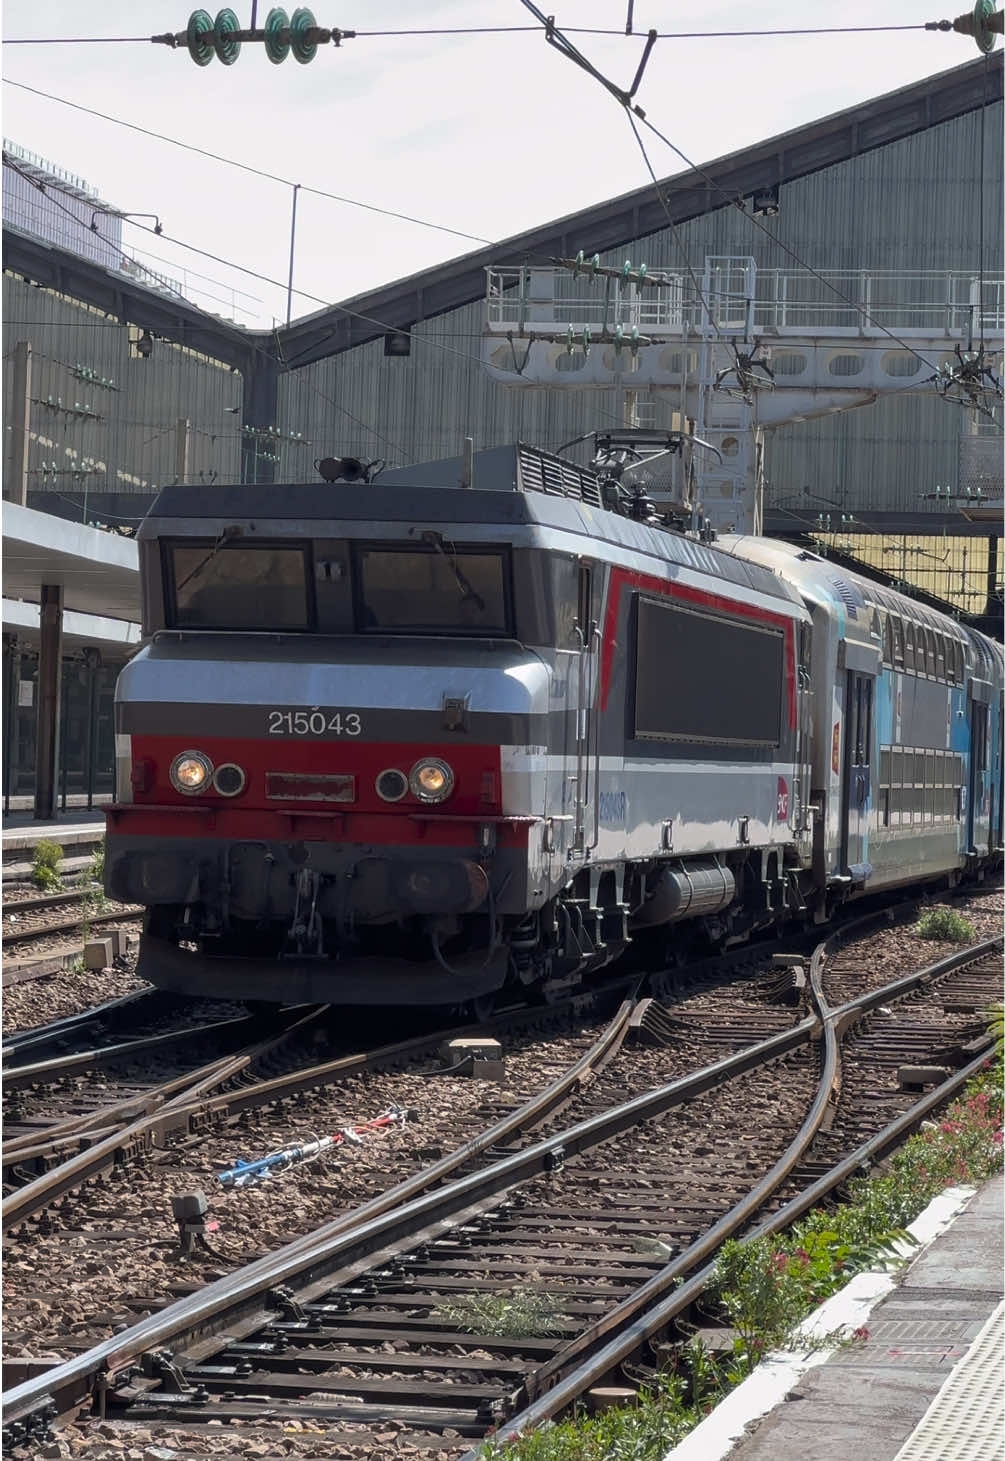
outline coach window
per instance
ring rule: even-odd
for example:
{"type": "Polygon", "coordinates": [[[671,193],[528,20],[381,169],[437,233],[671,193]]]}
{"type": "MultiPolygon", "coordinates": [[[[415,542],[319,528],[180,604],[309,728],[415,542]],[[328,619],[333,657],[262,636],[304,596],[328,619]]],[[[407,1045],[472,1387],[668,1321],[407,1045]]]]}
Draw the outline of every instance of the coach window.
{"type": "Polygon", "coordinates": [[[287,544],[205,542],[192,544],[191,540],[181,543],[175,541],[164,545],[167,620],[170,627],[260,631],[304,631],[312,627],[313,594],[305,547],[287,544]]]}
{"type": "Polygon", "coordinates": [[[928,677],[936,678],[936,656],[935,633],[933,629],[927,627],[923,629],[925,652],[925,667],[928,677]]]}
{"type": "Polygon", "coordinates": [[[909,619],[905,624],[904,663],[905,669],[911,672],[915,671],[915,625],[909,619]]]}
{"type": "Polygon", "coordinates": [[[956,641],[954,647],[955,674],[956,684],[963,684],[965,677],[965,650],[962,642],[956,641]]]}
{"type": "Polygon", "coordinates": [[[946,641],[944,637],[941,633],[937,633],[935,637],[936,663],[936,677],[944,682],[946,678],[946,641]]]}
{"type": "Polygon", "coordinates": [[[904,669],[904,621],[897,615],[891,615],[888,620],[892,633],[892,663],[894,667],[904,669]]]}

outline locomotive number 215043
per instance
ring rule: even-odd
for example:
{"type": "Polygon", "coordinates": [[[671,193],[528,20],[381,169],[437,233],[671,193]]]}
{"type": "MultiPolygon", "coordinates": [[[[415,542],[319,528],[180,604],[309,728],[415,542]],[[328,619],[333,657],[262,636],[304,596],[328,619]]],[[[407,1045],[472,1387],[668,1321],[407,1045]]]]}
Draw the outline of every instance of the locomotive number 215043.
{"type": "Polygon", "coordinates": [[[268,709],[268,731],[269,735],[321,736],[328,735],[356,737],[360,735],[363,728],[359,713],[341,710],[333,711],[315,707],[311,709],[293,710],[268,709]]]}

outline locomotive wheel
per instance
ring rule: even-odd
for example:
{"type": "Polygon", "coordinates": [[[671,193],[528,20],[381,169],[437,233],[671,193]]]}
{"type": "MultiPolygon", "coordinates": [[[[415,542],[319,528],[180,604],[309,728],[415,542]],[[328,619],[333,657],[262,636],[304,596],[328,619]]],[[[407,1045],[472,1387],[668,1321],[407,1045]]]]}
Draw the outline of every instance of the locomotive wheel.
{"type": "Polygon", "coordinates": [[[474,1023],[483,1023],[491,1017],[495,1009],[496,993],[492,992],[478,996],[457,1006],[458,1013],[461,1017],[474,1023]]]}

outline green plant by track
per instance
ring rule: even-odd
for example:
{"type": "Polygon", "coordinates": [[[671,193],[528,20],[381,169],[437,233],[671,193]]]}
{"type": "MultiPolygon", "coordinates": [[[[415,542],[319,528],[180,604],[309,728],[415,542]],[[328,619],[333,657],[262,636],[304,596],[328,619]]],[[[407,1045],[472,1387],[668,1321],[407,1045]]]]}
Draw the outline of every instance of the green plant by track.
{"type": "Polygon", "coordinates": [[[90,867],[81,872],[77,881],[77,886],[81,891],[84,908],[85,933],[92,915],[107,912],[108,902],[102,883],[104,863],[104,847],[103,842],[93,854],[90,867]]]}
{"type": "Polygon", "coordinates": [[[54,891],[62,887],[58,869],[63,856],[63,849],[59,844],[47,839],[42,839],[36,844],[33,854],[31,878],[36,887],[43,891],[54,891]]]}
{"type": "Polygon", "coordinates": [[[523,1338],[547,1336],[561,1333],[564,1327],[564,1316],[559,1297],[528,1286],[515,1286],[499,1292],[474,1292],[438,1306],[436,1313],[468,1332],[494,1336],[523,1338]]]}
{"type": "Polygon", "coordinates": [[[976,933],[972,923],[957,911],[944,907],[939,907],[925,911],[915,928],[916,935],[924,939],[959,943],[975,942],[976,933]]]}

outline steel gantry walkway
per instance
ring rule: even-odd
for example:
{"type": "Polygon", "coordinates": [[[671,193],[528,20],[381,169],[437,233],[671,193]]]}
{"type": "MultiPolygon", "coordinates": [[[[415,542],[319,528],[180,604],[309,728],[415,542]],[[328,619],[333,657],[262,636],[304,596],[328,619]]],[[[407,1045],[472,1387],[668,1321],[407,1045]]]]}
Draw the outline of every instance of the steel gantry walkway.
{"type": "Polygon", "coordinates": [[[710,256],[700,274],[646,273],[644,266],[611,268],[581,256],[550,267],[489,268],[481,360],[492,379],[510,387],[622,391],[625,425],[637,424],[634,399],[641,393],[665,398],[672,411],[721,452],[720,464],[704,457],[699,470],[704,516],[717,531],[760,532],[763,527],[763,433],[771,428],[871,404],[884,395],[921,391],[938,392],[966,407],[975,427],[999,415],[1005,286],[965,271],[898,272],[861,270],[759,269],[752,256],[710,256]]]}

